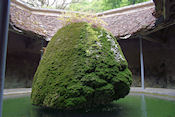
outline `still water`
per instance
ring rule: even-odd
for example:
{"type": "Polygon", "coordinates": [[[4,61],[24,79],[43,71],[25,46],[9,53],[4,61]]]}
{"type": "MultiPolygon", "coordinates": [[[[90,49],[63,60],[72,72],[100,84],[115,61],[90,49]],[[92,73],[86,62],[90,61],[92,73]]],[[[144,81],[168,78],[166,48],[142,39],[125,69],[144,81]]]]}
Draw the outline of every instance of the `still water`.
{"type": "Polygon", "coordinates": [[[3,117],[175,117],[175,100],[163,99],[151,96],[140,95],[134,94],[136,95],[129,95],[123,99],[121,99],[118,101],[114,101],[113,104],[109,105],[106,107],[101,107],[100,109],[96,109],[92,111],[85,112],[81,111],[75,112],[63,112],[56,110],[42,109],[31,105],[29,96],[14,98],[10,98],[4,99],[3,110],[3,117]]]}

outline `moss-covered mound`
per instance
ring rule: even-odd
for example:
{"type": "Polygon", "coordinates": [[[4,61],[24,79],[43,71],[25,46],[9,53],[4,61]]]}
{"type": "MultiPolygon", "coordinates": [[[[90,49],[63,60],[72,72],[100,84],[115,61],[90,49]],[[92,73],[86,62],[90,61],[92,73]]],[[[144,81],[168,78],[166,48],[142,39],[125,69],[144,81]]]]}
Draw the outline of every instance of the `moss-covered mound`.
{"type": "Polygon", "coordinates": [[[73,23],[64,27],[57,32],[54,36],[51,41],[48,45],[38,68],[34,78],[32,89],[31,99],[33,104],[44,107],[49,107],[59,109],[69,110],[78,109],[85,109],[112,102],[114,100],[125,97],[129,92],[132,80],[131,78],[132,76],[125,59],[123,55],[119,45],[115,39],[110,33],[103,29],[99,27],[94,27],[87,23],[81,22],[83,23],[73,23]]]}

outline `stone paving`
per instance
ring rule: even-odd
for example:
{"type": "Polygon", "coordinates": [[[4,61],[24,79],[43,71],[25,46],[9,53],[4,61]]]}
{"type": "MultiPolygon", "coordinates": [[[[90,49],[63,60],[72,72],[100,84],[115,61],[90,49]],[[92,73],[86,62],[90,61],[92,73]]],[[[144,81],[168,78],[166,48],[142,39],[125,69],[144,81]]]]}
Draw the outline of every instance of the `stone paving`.
{"type": "MultiPolygon", "coordinates": [[[[175,97],[175,89],[171,89],[157,88],[147,88],[143,89],[140,87],[131,87],[131,88],[130,92],[133,93],[144,93],[153,94],[164,95],[171,96],[175,97]]],[[[16,89],[5,89],[4,92],[4,96],[13,95],[23,94],[27,94],[31,93],[31,88],[18,88],[16,89]]]]}
{"type": "Polygon", "coordinates": [[[25,94],[31,93],[31,88],[18,88],[14,89],[4,89],[4,94],[3,92],[4,96],[11,95],[25,94]]]}
{"type": "Polygon", "coordinates": [[[131,87],[131,93],[146,93],[155,94],[164,95],[171,96],[175,97],[175,89],[171,89],[159,88],[147,88],[143,89],[139,87],[131,87]]]}

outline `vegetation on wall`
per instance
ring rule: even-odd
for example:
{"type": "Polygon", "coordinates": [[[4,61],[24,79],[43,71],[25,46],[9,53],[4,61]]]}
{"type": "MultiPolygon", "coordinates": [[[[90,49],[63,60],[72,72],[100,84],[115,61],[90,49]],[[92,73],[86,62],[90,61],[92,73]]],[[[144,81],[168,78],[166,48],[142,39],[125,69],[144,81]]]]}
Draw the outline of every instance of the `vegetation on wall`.
{"type": "Polygon", "coordinates": [[[67,25],[58,31],[54,36],[51,41],[48,45],[38,68],[35,74],[32,89],[31,99],[33,104],[38,106],[47,107],[66,110],[85,109],[91,108],[100,105],[107,104],[113,101],[126,96],[129,92],[132,81],[132,74],[128,68],[128,64],[121,50],[119,45],[113,36],[109,32],[102,28],[83,22],[79,22],[75,23],[71,23],[67,25]]]}
{"type": "Polygon", "coordinates": [[[77,13],[64,13],[57,18],[57,19],[62,22],[62,26],[65,26],[72,23],[85,22],[86,22],[94,26],[99,27],[97,26],[104,27],[108,25],[105,21],[101,19],[96,15],[91,13],[92,14],[86,13],[81,14],[77,13]]]}

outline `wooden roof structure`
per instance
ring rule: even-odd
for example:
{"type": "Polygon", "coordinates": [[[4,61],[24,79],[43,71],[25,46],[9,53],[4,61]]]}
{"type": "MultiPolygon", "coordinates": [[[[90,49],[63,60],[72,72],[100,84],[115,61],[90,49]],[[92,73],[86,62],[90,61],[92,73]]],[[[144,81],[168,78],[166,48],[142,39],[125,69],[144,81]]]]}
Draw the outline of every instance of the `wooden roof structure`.
{"type": "MultiPolygon", "coordinates": [[[[157,22],[161,12],[158,11],[160,4],[158,6],[158,4],[157,0],[154,0],[156,5],[156,7],[155,6],[153,2],[147,2],[116,9],[111,10],[100,13],[95,14],[103,20],[108,24],[105,28],[112,32],[114,36],[121,39],[125,39],[139,35],[145,36],[161,29],[160,27],[164,27],[168,24],[164,22],[156,23],[157,22]]],[[[59,16],[64,15],[64,13],[69,13],[73,14],[77,13],[79,14],[83,14],[85,13],[61,10],[45,9],[40,9],[31,7],[17,0],[11,0],[10,15],[10,30],[18,33],[30,36],[34,36],[32,38],[40,37],[45,39],[49,41],[52,37],[57,31],[59,29],[63,26],[63,22],[59,20],[59,16]]],[[[166,15],[166,19],[167,18],[174,16],[175,15],[170,13],[171,9],[169,12],[162,14],[166,15]]],[[[174,23],[170,23],[168,26],[173,24],[174,23]]],[[[175,22],[172,19],[171,22],[175,22]]],[[[173,0],[168,0],[171,1],[173,0]]]]}

